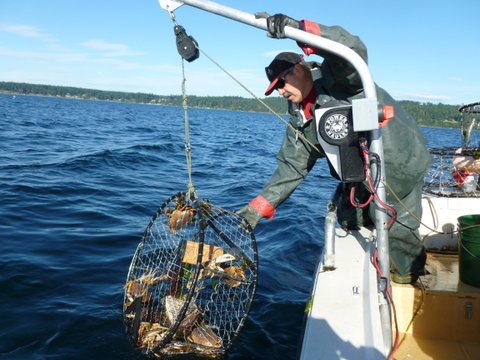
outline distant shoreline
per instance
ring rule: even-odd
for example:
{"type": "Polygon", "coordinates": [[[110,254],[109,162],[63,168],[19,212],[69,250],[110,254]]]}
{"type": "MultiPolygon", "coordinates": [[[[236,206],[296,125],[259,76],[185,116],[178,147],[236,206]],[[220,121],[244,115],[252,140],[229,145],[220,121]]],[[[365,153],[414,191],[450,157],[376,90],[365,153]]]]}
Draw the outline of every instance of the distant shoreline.
{"type": "MultiPolygon", "coordinates": [[[[145,105],[151,106],[155,106],[182,107],[182,105],[159,104],[153,103],[132,102],[126,101],[111,100],[89,99],[74,97],[67,97],[56,95],[34,94],[27,94],[16,92],[12,92],[0,90],[0,95],[27,96],[38,97],[55,98],[69,100],[95,101],[104,102],[112,102],[117,103],[145,105]]],[[[221,111],[233,111],[251,113],[267,113],[266,111],[260,112],[244,110],[236,110],[224,108],[214,108],[194,106],[188,105],[188,108],[197,109],[201,109],[221,111]]]]}
{"type": "MultiPolygon", "coordinates": [[[[53,97],[71,99],[119,102],[174,106],[183,106],[183,97],[179,95],[157,95],[153,94],[98,90],[72,87],[35,84],[8,82],[0,82],[0,94],[4,94],[53,97]]],[[[458,120],[459,106],[442,104],[427,103],[405,100],[398,100],[399,104],[416,119],[419,126],[457,128],[461,125],[458,120]]],[[[188,95],[188,104],[189,108],[199,108],[262,113],[268,113],[267,109],[257,99],[234,96],[204,96],[188,95]]],[[[281,97],[269,97],[261,99],[278,114],[287,114],[287,102],[281,97]]]]}

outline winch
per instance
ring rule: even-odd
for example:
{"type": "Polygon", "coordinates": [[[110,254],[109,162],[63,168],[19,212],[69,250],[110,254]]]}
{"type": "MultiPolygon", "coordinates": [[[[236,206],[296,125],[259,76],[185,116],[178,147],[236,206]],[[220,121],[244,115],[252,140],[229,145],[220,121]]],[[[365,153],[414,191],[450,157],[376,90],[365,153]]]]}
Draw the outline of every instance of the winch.
{"type": "Polygon", "coordinates": [[[318,139],[330,163],[335,170],[340,180],[344,182],[360,182],[365,179],[363,159],[359,145],[359,138],[363,133],[353,131],[353,118],[351,105],[340,105],[326,108],[320,108],[315,111],[317,134],[318,139]]]}
{"type": "Polygon", "coordinates": [[[382,106],[379,112],[377,105],[369,99],[353,99],[352,104],[345,102],[337,101],[333,101],[315,110],[316,127],[318,140],[324,151],[330,163],[335,170],[340,180],[347,183],[356,182],[361,182],[365,180],[365,169],[364,158],[360,145],[360,140],[367,137],[367,131],[383,126],[393,117],[393,108],[390,106],[382,106]],[[379,122],[374,121],[378,118],[379,122]]]}

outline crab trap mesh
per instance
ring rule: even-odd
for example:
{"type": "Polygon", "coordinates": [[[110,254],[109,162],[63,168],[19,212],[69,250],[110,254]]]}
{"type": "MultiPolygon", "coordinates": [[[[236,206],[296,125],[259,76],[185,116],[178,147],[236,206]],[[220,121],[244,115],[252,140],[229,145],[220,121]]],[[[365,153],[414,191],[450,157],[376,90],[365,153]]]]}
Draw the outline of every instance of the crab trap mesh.
{"type": "Polygon", "coordinates": [[[461,147],[456,148],[452,147],[435,148],[430,150],[434,161],[430,171],[425,178],[423,190],[427,193],[444,197],[469,197],[480,198],[480,102],[465,105],[459,108],[459,114],[457,118],[461,125],[461,136],[462,142],[461,147]]]}
{"type": "Polygon", "coordinates": [[[480,171],[480,147],[450,148],[441,148],[431,149],[430,152],[433,158],[433,164],[424,181],[423,191],[428,194],[446,197],[471,197],[480,198],[480,181],[479,177],[480,171]]]}
{"type": "Polygon", "coordinates": [[[188,198],[185,193],[179,193],[166,200],[157,211],[148,225],[133,257],[125,286],[123,314],[128,337],[134,346],[146,354],[155,357],[172,357],[190,354],[203,357],[214,358],[223,356],[237,337],[248,315],[255,292],[257,279],[258,261],[256,242],[251,228],[239,215],[215,206],[207,201],[188,198]]]}

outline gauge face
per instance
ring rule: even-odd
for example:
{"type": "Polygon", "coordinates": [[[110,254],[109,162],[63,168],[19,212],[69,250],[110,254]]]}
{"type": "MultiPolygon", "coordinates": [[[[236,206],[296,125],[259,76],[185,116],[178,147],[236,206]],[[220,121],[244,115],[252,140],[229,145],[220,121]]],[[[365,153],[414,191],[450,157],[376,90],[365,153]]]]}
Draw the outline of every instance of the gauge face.
{"type": "Polygon", "coordinates": [[[325,132],[330,139],[335,140],[342,140],[347,136],[349,131],[348,126],[348,117],[340,113],[336,113],[329,116],[325,121],[324,126],[325,132]]]}

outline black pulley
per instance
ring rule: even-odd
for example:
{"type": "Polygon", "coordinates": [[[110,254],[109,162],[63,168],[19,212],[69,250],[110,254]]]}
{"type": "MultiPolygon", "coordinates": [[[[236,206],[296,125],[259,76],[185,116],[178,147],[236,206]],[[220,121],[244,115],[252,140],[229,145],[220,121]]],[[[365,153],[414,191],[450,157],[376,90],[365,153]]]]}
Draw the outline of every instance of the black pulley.
{"type": "Polygon", "coordinates": [[[188,35],[183,27],[179,25],[174,25],[174,31],[176,38],[176,42],[177,50],[181,57],[187,61],[191,62],[195,60],[199,57],[199,52],[196,40],[191,36],[188,35]]]}

